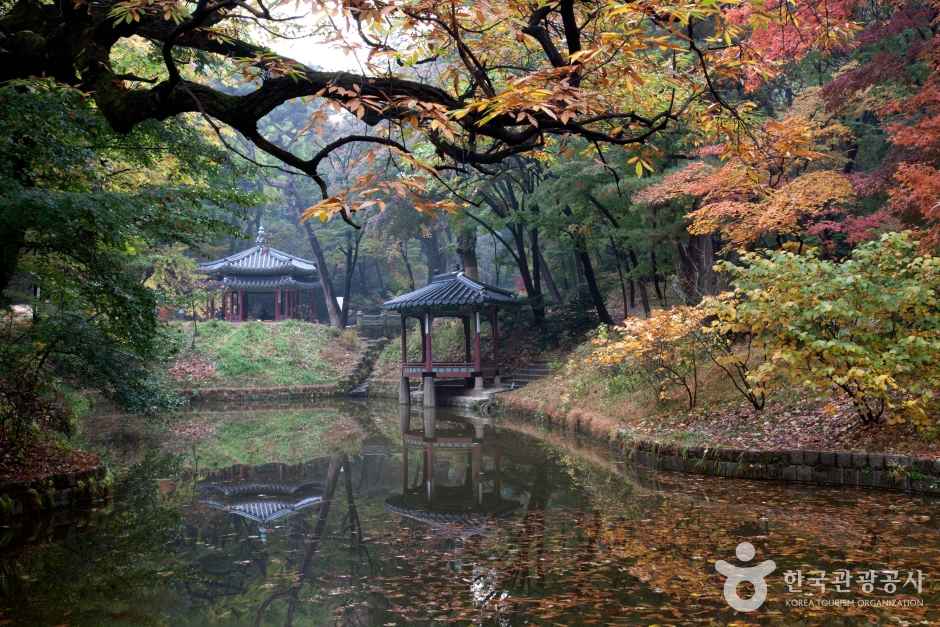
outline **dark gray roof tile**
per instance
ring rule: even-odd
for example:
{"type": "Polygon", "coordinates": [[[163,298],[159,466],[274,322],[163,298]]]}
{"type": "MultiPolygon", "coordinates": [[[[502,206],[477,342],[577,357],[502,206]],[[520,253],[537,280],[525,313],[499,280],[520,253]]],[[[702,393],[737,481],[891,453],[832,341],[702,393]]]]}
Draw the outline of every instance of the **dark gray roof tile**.
{"type": "Polygon", "coordinates": [[[257,245],[248,249],[221,259],[200,264],[199,268],[204,272],[217,275],[226,274],[250,274],[259,275],[300,274],[311,275],[316,273],[317,269],[314,262],[265,246],[257,245]]]}
{"type": "Polygon", "coordinates": [[[516,297],[509,291],[482,283],[465,276],[462,272],[453,272],[435,276],[428,285],[385,302],[382,308],[406,313],[437,310],[450,310],[462,308],[475,308],[490,305],[511,305],[518,304],[516,297]]]}

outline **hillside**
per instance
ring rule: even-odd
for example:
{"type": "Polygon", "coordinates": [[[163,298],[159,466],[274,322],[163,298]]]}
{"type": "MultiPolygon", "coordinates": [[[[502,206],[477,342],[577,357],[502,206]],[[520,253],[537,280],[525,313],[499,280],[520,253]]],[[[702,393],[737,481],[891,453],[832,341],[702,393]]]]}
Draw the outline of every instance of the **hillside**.
{"type": "Polygon", "coordinates": [[[291,320],[280,322],[252,322],[240,324],[212,321],[198,324],[195,348],[191,348],[192,323],[176,323],[172,325],[179,351],[168,367],[169,376],[181,387],[209,388],[214,387],[249,387],[253,388],[336,384],[353,370],[364,345],[353,330],[342,331],[323,325],[291,320]]]}

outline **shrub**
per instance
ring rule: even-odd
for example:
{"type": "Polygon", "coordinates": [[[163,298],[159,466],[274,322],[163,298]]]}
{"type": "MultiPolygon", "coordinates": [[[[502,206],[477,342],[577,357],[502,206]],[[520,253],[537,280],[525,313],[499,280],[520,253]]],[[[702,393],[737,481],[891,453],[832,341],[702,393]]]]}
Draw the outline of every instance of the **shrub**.
{"type": "Polygon", "coordinates": [[[601,330],[594,342],[595,350],[589,359],[595,363],[615,366],[631,359],[650,375],[658,390],[660,399],[665,398],[667,388],[673,386],[681,388],[686,393],[689,409],[695,408],[698,391],[698,360],[699,342],[697,336],[702,324],[704,313],[702,309],[688,306],[678,306],[667,310],[656,310],[648,319],[628,318],[622,325],[601,330]]]}
{"type": "Polygon", "coordinates": [[[735,326],[760,336],[766,344],[769,360],[763,375],[781,374],[793,382],[817,388],[834,387],[849,398],[863,421],[870,424],[887,416],[890,422],[909,420],[922,429],[934,425],[940,384],[940,258],[918,254],[918,246],[909,233],[889,233],[876,240],[860,246],[842,263],[820,259],[814,254],[799,255],[788,252],[743,253],[740,265],[724,262],[719,267],[732,275],[736,301],[734,308],[735,326]]]}
{"type": "Polygon", "coordinates": [[[750,328],[739,319],[737,312],[739,300],[734,294],[726,292],[717,296],[707,297],[697,306],[702,312],[705,323],[698,335],[703,351],[719,369],[723,371],[738,392],[758,411],[763,411],[766,402],[770,370],[761,361],[766,352],[761,337],[752,332],[750,328]],[[753,367],[755,363],[759,364],[757,368],[753,367]]]}

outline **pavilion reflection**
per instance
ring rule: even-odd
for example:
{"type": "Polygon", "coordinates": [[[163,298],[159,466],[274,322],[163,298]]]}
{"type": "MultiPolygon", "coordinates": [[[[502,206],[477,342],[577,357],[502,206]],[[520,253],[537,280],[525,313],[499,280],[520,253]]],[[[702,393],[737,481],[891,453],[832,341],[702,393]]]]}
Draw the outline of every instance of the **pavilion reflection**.
{"type": "MultiPolygon", "coordinates": [[[[468,577],[466,596],[479,609],[503,611],[508,573],[476,557],[497,528],[495,522],[518,514],[526,521],[541,514],[544,455],[538,448],[520,446],[513,433],[496,430],[487,418],[459,418],[427,407],[422,414],[401,413],[401,449],[377,429],[362,441],[356,454],[339,453],[302,464],[269,464],[258,466],[234,466],[207,474],[197,485],[197,507],[189,511],[186,550],[197,577],[182,585],[191,600],[214,605],[219,612],[232,611],[259,624],[308,624],[328,595],[336,625],[383,625],[397,620],[394,580],[413,566],[387,556],[388,537],[395,546],[440,555],[442,567],[452,576],[468,577]],[[398,519],[390,536],[376,527],[375,504],[398,519]],[[331,591],[344,591],[334,601],[331,591]],[[367,515],[360,521],[360,505],[367,515]]],[[[535,520],[511,528],[527,535],[539,525],[535,520]]]]}
{"type": "Polygon", "coordinates": [[[304,510],[317,507],[323,501],[324,483],[328,462],[324,460],[314,460],[303,464],[268,464],[257,466],[235,466],[211,473],[196,485],[200,504],[244,519],[257,524],[259,538],[264,542],[274,523],[290,517],[304,510]]]}
{"type": "Polygon", "coordinates": [[[401,492],[386,498],[385,505],[387,510],[438,529],[464,536],[480,533],[488,520],[509,515],[522,504],[504,494],[502,464],[503,452],[488,419],[444,417],[433,407],[424,407],[420,426],[412,427],[413,419],[408,407],[402,406],[400,420],[402,443],[401,492]]]}

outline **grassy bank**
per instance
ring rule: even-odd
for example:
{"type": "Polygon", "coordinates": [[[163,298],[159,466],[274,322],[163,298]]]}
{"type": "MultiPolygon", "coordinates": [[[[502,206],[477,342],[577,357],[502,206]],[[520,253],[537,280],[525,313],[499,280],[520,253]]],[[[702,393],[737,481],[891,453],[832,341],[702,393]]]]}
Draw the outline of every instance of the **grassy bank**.
{"type": "Polygon", "coordinates": [[[861,424],[848,401],[825,394],[814,394],[802,388],[780,386],[770,395],[763,411],[756,411],[740,396],[724,372],[712,363],[701,363],[699,371],[699,395],[696,407],[690,412],[683,391],[676,389],[662,396],[633,365],[601,366],[590,362],[591,342],[585,342],[569,353],[550,376],[502,396],[508,407],[552,417],[554,421],[603,438],[620,431],[635,439],[675,443],[690,446],[720,446],[774,450],[788,449],[847,450],[912,454],[940,458],[940,443],[936,438],[917,432],[911,425],[861,424]]]}
{"type": "Polygon", "coordinates": [[[192,323],[174,323],[173,327],[180,352],[169,366],[169,374],[180,387],[270,387],[308,385],[332,385],[338,383],[352,371],[363,349],[363,343],[352,330],[342,331],[323,325],[292,320],[280,322],[251,322],[236,324],[219,321],[203,322],[197,326],[195,348],[192,347],[192,323]]]}

